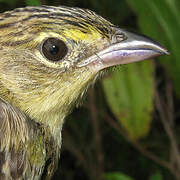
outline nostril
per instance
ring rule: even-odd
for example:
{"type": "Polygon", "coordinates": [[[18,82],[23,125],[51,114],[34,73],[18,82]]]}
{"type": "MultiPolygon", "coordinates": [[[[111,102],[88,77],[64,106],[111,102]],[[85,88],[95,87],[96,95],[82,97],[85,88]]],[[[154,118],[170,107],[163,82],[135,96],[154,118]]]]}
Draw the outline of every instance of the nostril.
{"type": "Polygon", "coordinates": [[[118,42],[120,42],[128,38],[122,33],[119,33],[115,35],[117,43],[118,42]]]}
{"type": "Polygon", "coordinates": [[[127,38],[124,33],[119,32],[115,33],[112,37],[112,42],[113,44],[116,43],[126,40],[127,38]]]}

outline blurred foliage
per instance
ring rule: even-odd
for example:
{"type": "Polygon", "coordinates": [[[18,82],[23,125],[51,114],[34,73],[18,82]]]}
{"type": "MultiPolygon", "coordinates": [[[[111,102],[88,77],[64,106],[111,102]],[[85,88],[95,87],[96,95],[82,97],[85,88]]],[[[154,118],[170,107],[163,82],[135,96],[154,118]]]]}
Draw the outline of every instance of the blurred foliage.
{"type": "Polygon", "coordinates": [[[151,114],[153,110],[154,85],[153,78],[153,69],[152,62],[144,62],[140,63],[136,63],[128,65],[123,69],[119,69],[115,71],[107,78],[103,79],[103,84],[105,92],[106,97],[112,111],[115,115],[123,127],[127,132],[131,139],[137,140],[138,138],[143,137],[149,132],[150,124],[152,119],[151,114]]]}
{"type": "Polygon", "coordinates": [[[105,180],[133,180],[133,179],[121,173],[106,173],[105,176],[105,180]]]}
{"type": "Polygon", "coordinates": [[[12,0],[4,1],[6,0],[0,0],[0,3],[7,3],[7,5],[12,6],[16,4],[16,1],[12,0]]]}
{"type": "Polygon", "coordinates": [[[143,180],[147,179],[152,180],[180,180],[180,156],[178,146],[180,143],[180,113],[179,109],[180,103],[180,50],[180,0],[174,0],[115,0],[108,1],[104,0],[33,0],[0,0],[1,12],[18,7],[37,5],[43,4],[56,6],[61,5],[72,6],[76,6],[93,10],[107,19],[121,27],[146,34],[164,45],[170,51],[171,55],[158,58],[161,61],[148,61],[119,67],[109,72],[108,76],[103,79],[102,83],[96,83],[94,90],[90,89],[88,96],[80,109],[76,109],[69,117],[64,127],[63,132],[64,137],[60,162],[60,166],[53,179],[74,180],[128,180],[132,179],[143,180]]]}
{"type": "Polygon", "coordinates": [[[27,5],[32,6],[36,6],[41,5],[41,2],[38,0],[26,0],[26,5],[29,6],[27,5]]]}
{"type": "Polygon", "coordinates": [[[157,172],[151,176],[149,180],[163,180],[163,176],[162,176],[161,172],[157,172]]]}

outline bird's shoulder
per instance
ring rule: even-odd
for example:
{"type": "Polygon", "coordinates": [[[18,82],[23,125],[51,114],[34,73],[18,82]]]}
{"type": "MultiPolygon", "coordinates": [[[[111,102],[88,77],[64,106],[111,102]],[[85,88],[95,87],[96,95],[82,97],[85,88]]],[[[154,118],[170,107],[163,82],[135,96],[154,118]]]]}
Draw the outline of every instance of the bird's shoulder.
{"type": "Polygon", "coordinates": [[[26,179],[31,179],[36,180],[43,176],[43,179],[50,177],[54,170],[57,163],[57,152],[58,154],[57,146],[55,142],[49,133],[47,128],[46,128],[41,125],[30,119],[23,113],[19,110],[10,104],[0,99],[0,180],[13,180],[17,179],[21,180],[26,179]]]}

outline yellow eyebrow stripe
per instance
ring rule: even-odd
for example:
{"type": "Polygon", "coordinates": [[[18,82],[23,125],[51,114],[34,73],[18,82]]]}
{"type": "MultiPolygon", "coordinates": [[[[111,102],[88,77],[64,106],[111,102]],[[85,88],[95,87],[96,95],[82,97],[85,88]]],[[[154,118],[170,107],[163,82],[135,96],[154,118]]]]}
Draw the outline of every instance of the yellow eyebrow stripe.
{"type": "Polygon", "coordinates": [[[95,40],[102,38],[102,34],[98,33],[100,32],[98,31],[94,28],[90,28],[88,32],[87,33],[85,32],[80,31],[82,30],[71,28],[73,29],[70,29],[63,31],[63,35],[64,34],[66,38],[73,39],[71,40],[77,41],[81,40],[92,42],[95,40]]]}

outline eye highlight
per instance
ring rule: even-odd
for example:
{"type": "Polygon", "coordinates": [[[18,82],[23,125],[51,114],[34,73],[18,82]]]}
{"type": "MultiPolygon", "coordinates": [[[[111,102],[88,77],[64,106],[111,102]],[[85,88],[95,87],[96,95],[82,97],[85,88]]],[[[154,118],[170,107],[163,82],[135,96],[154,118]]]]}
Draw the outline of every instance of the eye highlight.
{"type": "Polygon", "coordinates": [[[68,49],[66,45],[62,40],[55,38],[50,38],[46,39],[43,43],[41,47],[42,54],[49,60],[55,62],[62,60],[66,55],[68,51],[68,49]]]}

